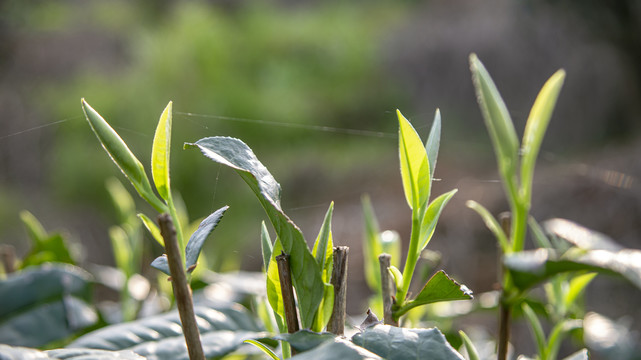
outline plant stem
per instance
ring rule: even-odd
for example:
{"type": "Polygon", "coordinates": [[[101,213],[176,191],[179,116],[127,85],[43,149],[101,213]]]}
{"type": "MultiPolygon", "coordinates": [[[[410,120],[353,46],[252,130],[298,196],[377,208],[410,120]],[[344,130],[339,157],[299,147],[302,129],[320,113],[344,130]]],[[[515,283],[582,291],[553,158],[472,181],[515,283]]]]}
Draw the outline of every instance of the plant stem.
{"type": "Polygon", "coordinates": [[[420,231],[420,222],[418,214],[418,210],[412,210],[412,222],[410,242],[407,256],[403,272],[403,283],[401,291],[398,295],[397,302],[402,305],[406,302],[409,289],[415,268],[418,261],[419,252],[418,250],[418,246],[420,231]]]}
{"type": "Polygon", "coordinates": [[[379,255],[379,259],[381,284],[381,291],[383,300],[384,318],[384,324],[395,326],[398,326],[398,321],[394,319],[392,308],[394,302],[393,299],[392,280],[390,278],[388,267],[389,268],[391,264],[391,255],[383,253],[384,254],[379,255]]]}
{"type": "Polygon", "coordinates": [[[0,261],[2,262],[5,274],[10,274],[15,272],[16,259],[15,248],[10,245],[0,245],[0,261]]]}
{"type": "MultiPolygon", "coordinates": [[[[499,333],[497,355],[498,360],[506,360],[509,342],[510,332],[510,325],[511,309],[510,305],[506,303],[506,290],[509,291],[510,284],[508,271],[503,265],[503,254],[501,249],[499,246],[499,274],[498,272],[499,282],[503,285],[499,306],[499,333]]],[[[499,214],[499,220],[504,232],[507,233],[510,231],[511,223],[510,213],[506,213],[499,214]]]]}
{"type": "Polygon", "coordinates": [[[334,297],[333,310],[326,330],[337,335],[344,335],[344,328],[346,312],[346,299],[347,277],[347,269],[349,248],[345,246],[334,247],[333,256],[333,266],[331,282],[334,288],[334,297]]]}
{"type": "Polygon", "coordinates": [[[277,263],[282,294],[287,328],[289,333],[294,333],[300,330],[296,308],[291,276],[289,259],[289,255],[283,252],[275,258],[277,263]]]}
{"type": "Polygon", "coordinates": [[[205,357],[202,346],[193,306],[193,301],[181,258],[176,235],[176,230],[173,223],[172,218],[169,214],[163,213],[157,218],[164,241],[171,277],[172,286],[181,322],[190,360],[205,360],[205,357]]]}

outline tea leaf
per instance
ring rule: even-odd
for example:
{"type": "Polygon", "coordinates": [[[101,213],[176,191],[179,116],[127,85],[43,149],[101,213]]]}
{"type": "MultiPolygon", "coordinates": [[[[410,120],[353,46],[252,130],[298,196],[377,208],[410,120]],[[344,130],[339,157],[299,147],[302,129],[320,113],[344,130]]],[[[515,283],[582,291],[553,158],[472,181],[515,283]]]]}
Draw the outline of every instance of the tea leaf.
{"type": "Polygon", "coordinates": [[[469,199],[466,203],[467,207],[475,211],[480,215],[486,226],[494,235],[498,241],[503,253],[506,254],[513,252],[508,240],[507,236],[501,227],[498,222],[490,213],[487,209],[480,204],[469,199]]]}
{"type": "Polygon", "coordinates": [[[213,213],[201,222],[197,230],[193,233],[188,242],[185,249],[185,268],[188,270],[196,266],[200,253],[204,244],[204,242],[209,235],[216,227],[229,207],[230,206],[224,206],[213,213]]]}
{"type": "Polygon", "coordinates": [[[331,272],[333,260],[333,243],[332,239],[331,224],[334,204],[332,201],[326,214],[312,251],[323,277],[323,282],[328,283],[331,278],[331,272]]]}
{"type": "MultiPolygon", "coordinates": [[[[173,311],[169,313],[148,317],[135,321],[108,326],[82,336],[71,343],[67,348],[73,348],[77,347],[110,350],[131,350],[142,356],[158,359],[188,359],[187,351],[180,321],[177,311],[173,311]]],[[[243,344],[245,340],[262,338],[267,335],[256,323],[251,314],[241,307],[231,305],[223,305],[214,307],[195,306],[194,309],[199,325],[204,352],[207,358],[221,357],[234,351],[243,344]]]]}
{"type": "Polygon", "coordinates": [[[110,157],[136,189],[140,196],[144,199],[159,212],[166,212],[167,208],[165,204],[154,194],[149,181],[142,165],[120,137],[102,117],[82,98],[82,107],[86,118],[89,123],[91,128],[103,147],[110,157]]]}
{"type": "Polygon", "coordinates": [[[364,260],[365,278],[368,285],[372,290],[379,291],[381,287],[380,282],[380,271],[378,257],[383,252],[380,237],[380,231],[377,219],[372,206],[369,196],[363,196],[361,200],[364,223],[363,262],[364,260]]]}
{"type": "Polygon", "coordinates": [[[290,255],[290,263],[293,283],[298,297],[301,321],[303,328],[310,328],[319,305],[323,297],[324,285],[319,271],[308,271],[312,267],[318,270],[318,265],[314,257],[311,253],[300,230],[281,209],[280,202],[280,186],[266,168],[256,157],[251,149],[240,140],[226,137],[211,137],[198,140],[195,144],[186,143],[184,148],[198,148],[207,157],[214,161],[235,169],[256,195],[263,206],[282,244],[283,251],[290,255]]]}
{"type": "Polygon", "coordinates": [[[127,277],[132,275],[136,272],[132,267],[132,251],[126,232],[119,226],[112,226],[109,230],[109,235],[112,245],[116,267],[124,272],[127,277]]]}
{"type": "Polygon", "coordinates": [[[97,319],[95,311],[87,304],[91,297],[91,275],[78,267],[66,264],[47,264],[39,267],[31,267],[20,272],[9,275],[6,279],[0,282],[0,343],[15,346],[21,346],[40,347],[53,341],[65,338],[86,327],[95,323],[97,319]]]}
{"type": "Polygon", "coordinates": [[[267,271],[266,284],[267,297],[270,304],[276,315],[284,319],[285,315],[282,293],[278,268],[276,261],[276,257],[282,253],[282,245],[279,238],[277,237],[274,243],[272,252],[267,271]]]}
{"type": "Polygon", "coordinates": [[[170,101],[162,113],[156,129],[152,147],[151,163],[152,175],[157,191],[162,198],[167,201],[170,197],[170,173],[169,169],[170,159],[171,134],[172,124],[172,102],[170,101]]]}
{"type": "Polygon", "coordinates": [[[112,360],[144,360],[145,358],[130,351],[113,351],[90,349],[57,349],[42,351],[35,349],[23,347],[16,347],[0,344],[0,358],[9,360],[12,359],[30,359],[53,360],[82,360],[89,359],[112,360]]]}
{"type": "Polygon", "coordinates": [[[291,358],[293,360],[333,360],[337,359],[346,360],[382,360],[383,358],[347,340],[336,337],[332,340],[325,342],[311,350],[303,352],[291,358]]]}
{"type": "Polygon", "coordinates": [[[641,288],[641,250],[625,249],[619,251],[599,250],[583,250],[574,247],[561,256],[551,249],[540,249],[515,253],[506,256],[503,263],[511,272],[514,284],[521,290],[527,289],[560,273],[572,271],[595,271],[601,273],[621,276],[639,288],[641,288]]]}
{"type": "Polygon", "coordinates": [[[460,329],[459,334],[460,335],[468,354],[469,360],[480,360],[479,354],[471,340],[467,335],[466,333],[461,330],[460,329]]]}
{"type": "Polygon", "coordinates": [[[261,249],[263,260],[264,272],[267,273],[273,251],[273,246],[267,229],[264,221],[262,221],[261,226],[261,249]]]}
{"type": "Polygon", "coordinates": [[[155,222],[154,222],[148,217],[144,214],[140,213],[136,216],[143,222],[143,224],[145,227],[156,241],[164,248],[164,240],[158,227],[155,222]]]}
{"type": "Polygon", "coordinates": [[[430,171],[430,175],[433,179],[440,145],[441,129],[441,116],[440,111],[438,108],[435,113],[434,120],[425,146],[427,154],[430,171]]]}
{"type": "Polygon", "coordinates": [[[394,327],[387,325],[378,325],[368,328],[352,337],[354,344],[358,345],[388,360],[422,359],[439,360],[460,360],[464,359],[447,341],[442,333],[437,328],[425,329],[411,329],[394,327]]]}
{"type": "Polygon", "coordinates": [[[469,300],[473,298],[472,291],[468,289],[465,285],[462,285],[452,279],[442,270],[440,270],[430,278],[418,295],[414,299],[403,306],[395,312],[394,316],[399,317],[401,316],[411,309],[418,306],[442,301],[469,300]]]}
{"type": "Polygon", "coordinates": [[[433,234],[442,211],[450,200],[458,190],[454,189],[447,193],[441,195],[432,202],[429,205],[422,219],[419,238],[419,245],[417,249],[419,253],[423,251],[429,242],[433,234]]]}
{"type": "Polygon", "coordinates": [[[518,154],[519,144],[515,129],[507,108],[487,70],[475,54],[470,54],[470,66],[477,97],[493,146],[497,155],[498,164],[503,176],[515,176],[515,171],[518,161],[518,154]]]}
{"type": "Polygon", "coordinates": [[[307,330],[301,330],[294,333],[287,333],[279,334],[273,337],[274,340],[287,341],[294,350],[301,352],[306,352],[336,338],[336,335],[328,332],[315,332],[307,330]]]}
{"type": "Polygon", "coordinates": [[[418,211],[427,202],[430,189],[430,177],[427,153],[418,134],[407,119],[397,109],[397,114],[399,122],[399,152],[401,172],[406,199],[411,209],[418,211]]]}
{"type": "Polygon", "coordinates": [[[542,141],[548,125],[560,91],[565,78],[565,71],[559,70],[546,82],[537,97],[529,115],[526,125],[523,140],[521,153],[522,157],[521,164],[521,190],[531,189],[531,185],[536,159],[538,155],[542,141]]]}
{"type": "Polygon", "coordinates": [[[251,340],[245,340],[244,342],[252,345],[258,348],[259,349],[273,360],[280,360],[280,359],[272,350],[262,343],[258,341],[249,339],[251,340]]]}
{"type": "Polygon", "coordinates": [[[546,349],[546,338],[541,324],[536,314],[532,309],[527,303],[523,302],[521,306],[526,319],[536,341],[539,353],[545,359],[546,349]]]}

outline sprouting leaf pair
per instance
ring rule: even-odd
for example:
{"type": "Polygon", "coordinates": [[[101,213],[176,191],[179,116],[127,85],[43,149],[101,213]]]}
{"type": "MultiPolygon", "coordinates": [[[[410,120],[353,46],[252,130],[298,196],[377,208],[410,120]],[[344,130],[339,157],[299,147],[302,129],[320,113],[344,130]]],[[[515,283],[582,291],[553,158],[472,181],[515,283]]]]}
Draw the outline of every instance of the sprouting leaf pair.
{"type": "MultiPolygon", "coordinates": [[[[91,128],[103,147],[110,157],[134,187],[140,196],[160,213],[169,213],[175,226],[182,260],[188,271],[192,271],[196,265],[205,240],[218,223],[228,207],[226,206],[216,211],[204,220],[185,246],[182,231],[182,227],[173,201],[170,183],[170,157],[172,118],[172,101],[168,104],[162,113],[156,129],[152,146],[151,167],[152,176],[157,194],[153,190],[143,165],[133,153],[118,134],[86,101],[81,99],[82,107],[91,128]]],[[[154,239],[164,246],[164,242],[157,225],[150,218],[143,214],[137,214],[154,239]]],[[[154,267],[169,275],[170,273],[165,257],[161,256],[152,263],[154,267]]]]}

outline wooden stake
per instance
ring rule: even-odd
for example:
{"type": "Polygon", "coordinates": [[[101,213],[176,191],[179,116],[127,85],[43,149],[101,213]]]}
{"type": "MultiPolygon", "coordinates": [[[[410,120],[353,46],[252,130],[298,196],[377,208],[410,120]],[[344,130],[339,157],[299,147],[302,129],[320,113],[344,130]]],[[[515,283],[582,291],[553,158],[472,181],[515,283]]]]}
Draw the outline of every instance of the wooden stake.
{"type": "Polygon", "coordinates": [[[395,326],[398,326],[398,321],[394,319],[392,309],[392,307],[395,301],[393,296],[394,292],[392,284],[392,280],[389,274],[389,270],[388,270],[391,265],[391,255],[383,253],[384,254],[379,255],[379,260],[381,280],[381,288],[383,300],[384,314],[384,324],[395,326]]]}
{"type": "Polygon", "coordinates": [[[326,330],[337,335],[344,335],[344,330],[346,311],[346,299],[347,277],[348,256],[349,248],[345,246],[340,246],[338,247],[334,247],[333,254],[333,266],[331,282],[334,288],[334,297],[333,310],[326,330]]]}
{"type": "Polygon", "coordinates": [[[157,219],[164,241],[171,277],[172,286],[181,322],[190,360],[206,360],[202,346],[193,306],[193,302],[190,289],[182,262],[181,255],[176,236],[176,230],[169,214],[160,214],[157,219]]]}
{"type": "Polygon", "coordinates": [[[295,300],[291,278],[291,274],[289,260],[289,255],[283,252],[275,258],[277,263],[281,289],[283,299],[286,322],[289,333],[295,333],[300,329],[298,319],[296,308],[295,300]]]}

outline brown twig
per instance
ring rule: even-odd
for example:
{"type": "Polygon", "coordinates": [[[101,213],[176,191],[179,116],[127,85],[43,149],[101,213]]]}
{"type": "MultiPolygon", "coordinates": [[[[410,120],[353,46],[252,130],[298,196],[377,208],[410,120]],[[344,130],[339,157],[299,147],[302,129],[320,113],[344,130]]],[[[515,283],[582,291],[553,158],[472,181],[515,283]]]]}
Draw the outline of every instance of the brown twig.
{"type": "MultiPolygon", "coordinates": [[[[503,264],[503,254],[500,247],[498,247],[499,251],[499,281],[503,286],[502,292],[499,305],[499,333],[497,353],[497,360],[506,360],[507,358],[508,349],[510,334],[510,324],[511,310],[510,305],[506,303],[505,294],[506,270],[503,264]]],[[[499,214],[499,219],[502,229],[506,234],[510,234],[511,222],[511,215],[508,211],[503,213],[499,214]]]]}
{"type": "Polygon", "coordinates": [[[334,247],[333,254],[333,266],[331,282],[334,288],[334,297],[333,310],[326,330],[337,335],[344,335],[344,328],[346,312],[346,299],[347,277],[348,254],[349,248],[345,246],[334,247]]]}
{"type": "Polygon", "coordinates": [[[289,255],[283,252],[275,258],[277,263],[279,275],[281,290],[283,299],[286,322],[289,333],[295,333],[300,329],[297,314],[293,289],[291,278],[291,274],[289,260],[289,255]]]}
{"type": "Polygon", "coordinates": [[[190,360],[205,360],[205,357],[200,338],[199,330],[196,321],[191,293],[182,262],[181,255],[176,236],[176,230],[169,214],[160,214],[157,219],[164,241],[171,277],[172,286],[181,322],[190,360]]]}
{"type": "Polygon", "coordinates": [[[3,264],[5,274],[10,274],[15,272],[16,259],[15,248],[10,245],[0,245],[0,260],[3,264]]]}
{"type": "Polygon", "coordinates": [[[398,321],[394,319],[393,314],[392,307],[395,301],[393,295],[392,280],[389,274],[389,270],[388,270],[391,265],[391,255],[383,253],[384,254],[379,255],[379,260],[381,280],[381,287],[383,300],[384,316],[384,324],[395,326],[398,326],[398,321]]]}

